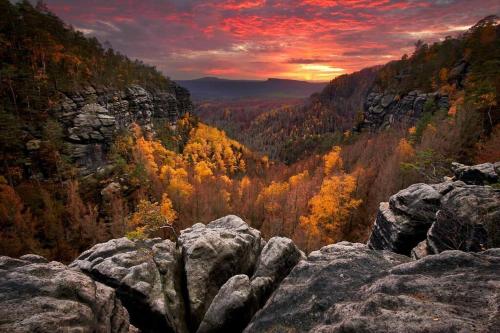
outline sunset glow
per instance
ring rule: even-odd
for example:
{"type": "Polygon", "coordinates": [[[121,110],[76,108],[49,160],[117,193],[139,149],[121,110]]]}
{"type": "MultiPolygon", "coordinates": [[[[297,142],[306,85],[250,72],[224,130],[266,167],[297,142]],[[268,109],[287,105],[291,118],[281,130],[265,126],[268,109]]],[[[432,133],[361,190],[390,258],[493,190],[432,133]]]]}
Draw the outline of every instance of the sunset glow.
{"type": "Polygon", "coordinates": [[[500,13],[500,3],[496,0],[430,0],[422,1],[380,0],[371,1],[365,0],[244,0],[173,0],[111,1],[83,0],[66,1],[60,0],[48,0],[47,4],[52,11],[86,35],[95,36],[102,42],[109,41],[114,48],[133,58],[137,58],[154,65],[174,79],[190,79],[209,75],[227,78],[250,79],[265,79],[269,77],[322,81],[327,81],[341,74],[400,58],[405,53],[411,53],[416,40],[421,39],[430,42],[464,31],[483,16],[500,13]]]}

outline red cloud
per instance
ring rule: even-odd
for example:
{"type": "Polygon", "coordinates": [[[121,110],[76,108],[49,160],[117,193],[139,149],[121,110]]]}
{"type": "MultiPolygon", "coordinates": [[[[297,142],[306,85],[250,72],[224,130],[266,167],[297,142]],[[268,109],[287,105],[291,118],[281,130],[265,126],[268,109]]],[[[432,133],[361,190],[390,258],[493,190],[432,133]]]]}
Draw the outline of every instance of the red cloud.
{"type": "Polygon", "coordinates": [[[223,3],[216,6],[217,7],[222,9],[233,10],[248,9],[253,8],[265,6],[266,0],[250,0],[244,1],[232,0],[228,0],[223,3]]]}
{"type": "Polygon", "coordinates": [[[254,78],[281,77],[299,79],[327,80],[343,72],[350,72],[398,58],[404,53],[411,52],[415,41],[421,39],[431,42],[439,38],[456,33],[465,26],[470,26],[486,15],[500,12],[500,3],[496,0],[456,0],[450,1],[420,0],[205,0],[201,1],[187,0],[110,0],[105,2],[97,0],[46,0],[50,8],[65,21],[88,34],[94,35],[103,42],[107,40],[120,52],[155,65],[173,78],[193,78],[208,75],[214,75],[233,78],[254,78]]]}
{"type": "Polygon", "coordinates": [[[332,30],[343,31],[359,31],[366,30],[374,26],[374,22],[362,21],[358,21],[347,18],[334,21],[320,18],[304,19],[306,18],[281,16],[265,17],[252,15],[250,16],[241,16],[226,18],[221,24],[221,29],[234,35],[240,37],[259,36],[293,38],[309,36],[313,34],[332,31],[332,30]]]}
{"type": "Polygon", "coordinates": [[[323,7],[327,8],[330,7],[340,7],[362,9],[370,9],[370,8],[383,10],[398,9],[405,9],[413,7],[426,6],[430,4],[426,3],[422,3],[406,1],[377,0],[345,0],[341,1],[331,0],[303,0],[303,4],[314,6],[323,7]]]}

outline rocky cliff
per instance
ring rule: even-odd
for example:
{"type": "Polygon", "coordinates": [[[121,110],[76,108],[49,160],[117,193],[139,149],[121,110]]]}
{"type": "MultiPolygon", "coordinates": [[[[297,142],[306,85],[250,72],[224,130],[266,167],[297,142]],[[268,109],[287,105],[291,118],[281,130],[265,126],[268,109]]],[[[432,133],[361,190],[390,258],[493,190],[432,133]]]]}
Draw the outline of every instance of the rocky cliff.
{"type": "MultiPolygon", "coordinates": [[[[385,129],[395,124],[402,124],[406,126],[414,124],[425,113],[433,113],[439,110],[449,110],[449,96],[439,91],[425,92],[417,87],[417,83],[408,78],[407,69],[403,69],[392,78],[396,83],[396,87],[390,87],[382,88],[379,81],[372,85],[366,96],[363,107],[363,121],[357,125],[357,131],[366,128],[373,130],[378,130],[385,129]],[[400,90],[403,81],[406,80],[405,84],[413,88],[409,91],[400,90]]],[[[462,59],[450,70],[447,79],[447,83],[459,89],[463,89],[463,83],[468,72],[469,64],[462,59]]]]}
{"type": "Polygon", "coordinates": [[[430,93],[423,93],[417,90],[415,90],[403,95],[395,94],[388,92],[380,93],[372,92],[366,97],[364,108],[365,109],[363,127],[374,129],[382,129],[390,127],[393,123],[413,124],[421,117],[424,112],[430,112],[439,109],[449,109],[448,96],[439,94],[438,92],[430,93]]]}
{"type": "MultiPolygon", "coordinates": [[[[132,85],[123,90],[119,90],[111,88],[95,88],[89,85],[84,89],[67,93],[60,93],[60,102],[52,108],[52,112],[58,121],[62,124],[67,144],[67,153],[79,167],[82,174],[89,174],[105,163],[105,155],[115,136],[120,130],[128,128],[134,122],[138,124],[146,131],[154,131],[154,120],[173,123],[182,115],[193,110],[189,92],[173,82],[168,90],[154,90],[149,91],[138,85],[132,85]]],[[[31,147],[36,147],[33,141],[31,147]]]]}
{"type": "Polygon", "coordinates": [[[500,224],[500,191],[498,187],[500,163],[471,166],[455,164],[455,176],[439,184],[416,184],[394,195],[389,202],[382,204],[368,245],[343,242],[326,246],[305,256],[288,238],[274,237],[266,242],[257,231],[235,216],[227,216],[205,225],[200,223],[182,231],[176,242],[159,239],[140,240],[116,239],[92,247],[67,266],[30,254],[17,259],[0,256],[0,330],[20,332],[63,332],[72,330],[102,332],[312,332],[498,332],[500,328],[500,256],[498,232],[500,224]]]}

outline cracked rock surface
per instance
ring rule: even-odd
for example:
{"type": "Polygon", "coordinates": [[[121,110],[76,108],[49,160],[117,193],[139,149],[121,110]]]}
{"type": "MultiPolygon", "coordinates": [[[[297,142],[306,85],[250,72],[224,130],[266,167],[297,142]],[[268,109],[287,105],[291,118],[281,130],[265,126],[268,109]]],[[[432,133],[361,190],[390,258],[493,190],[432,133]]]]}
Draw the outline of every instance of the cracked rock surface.
{"type": "Polygon", "coordinates": [[[284,278],[288,275],[292,268],[301,260],[305,259],[305,256],[290,239],[282,237],[272,237],[264,247],[258,260],[254,275],[250,278],[246,275],[242,274],[233,276],[222,286],[210,305],[197,332],[199,333],[220,332],[240,332],[248,323],[257,310],[261,308],[265,303],[270,295],[284,278]]]}
{"type": "Polygon", "coordinates": [[[157,238],[144,241],[133,241],[126,238],[120,238],[96,245],[90,249],[82,253],[70,266],[87,274],[96,280],[116,289],[118,295],[129,311],[132,323],[144,332],[187,332],[184,309],[184,300],[181,289],[181,264],[179,255],[173,242],[157,238]]]}
{"type": "Polygon", "coordinates": [[[500,305],[499,289],[500,283],[500,249],[493,249],[479,253],[468,253],[460,251],[447,251],[415,261],[403,256],[386,251],[371,250],[366,245],[341,242],[311,253],[306,261],[301,261],[281,284],[263,308],[258,312],[244,332],[313,332],[317,333],[354,332],[492,332],[497,332],[500,327],[499,309],[500,305]]]}
{"type": "Polygon", "coordinates": [[[373,239],[370,245],[342,242],[326,246],[305,256],[289,238],[273,237],[266,243],[258,232],[236,216],[230,215],[204,225],[198,224],[182,231],[176,243],[158,238],[144,240],[116,239],[96,245],[81,254],[69,267],[32,254],[16,259],[0,256],[0,331],[13,332],[174,332],[179,333],[260,332],[498,332],[500,327],[500,248],[491,248],[493,231],[490,227],[498,225],[499,191],[490,186],[467,184],[457,178],[440,184],[419,184],[402,191],[384,205],[386,222],[390,223],[386,229],[374,229],[374,233],[386,230],[394,233],[373,239]],[[393,251],[372,249],[375,240],[388,242],[393,251]],[[401,249],[411,250],[412,258],[393,252],[401,249]],[[412,247],[401,240],[418,242],[412,247]]]}
{"type": "Polygon", "coordinates": [[[83,273],[73,270],[58,262],[47,262],[44,258],[34,255],[28,255],[17,259],[1,256],[0,264],[0,332],[38,332],[42,333],[65,332],[78,332],[117,333],[136,332],[135,328],[130,325],[127,310],[122,306],[113,289],[93,280],[83,273]]]}
{"type": "Polygon", "coordinates": [[[252,275],[254,269],[264,243],[259,231],[250,227],[240,218],[232,214],[205,225],[199,223],[181,232],[179,239],[184,265],[190,313],[190,322],[193,328],[198,327],[212,301],[217,294],[221,286],[233,276],[240,274],[252,275]]]}

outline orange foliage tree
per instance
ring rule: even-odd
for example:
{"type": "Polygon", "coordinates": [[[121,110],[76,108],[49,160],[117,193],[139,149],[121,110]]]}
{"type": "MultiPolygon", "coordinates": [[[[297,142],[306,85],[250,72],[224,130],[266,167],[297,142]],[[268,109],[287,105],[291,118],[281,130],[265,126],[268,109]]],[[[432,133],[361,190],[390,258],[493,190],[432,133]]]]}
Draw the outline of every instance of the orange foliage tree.
{"type": "Polygon", "coordinates": [[[342,150],[338,147],[334,147],[324,158],[324,167],[325,177],[321,185],[320,191],[309,200],[309,215],[299,217],[301,225],[308,235],[307,240],[307,247],[315,246],[318,243],[329,243],[337,241],[343,238],[345,225],[349,220],[354,210],[361,204],[362,200],[354,198],[357,187],[357,182],[356,177],[344,173],[342,168],[343,162],[340,154],[342,150]]]}
{"type": "Polygon", "coordinates": [[[21,199],[12,187],[4,183],[0,183],[0,238],[1,240],[0,245],[1,253],[13,256],[19,256],[33,249],[33,237],[35,231],[31,222],[32,220],[29,211],[26,211],[21,199]]]}
{"type": "Polygon", "coordinates": [[[172,208],[172,203],[166,194],[164,194],[161,203],[156,202],[152,203],[147,200],[141,200],[137,207],[137,211],[131,215],[128,222],[129,228],[132,230],[126,235],[130,238],[135,239],[142,239],[153,236],[166,228],[173,230],[173,225],[174,221],[177,217],[177,212],[172,208]]]}

